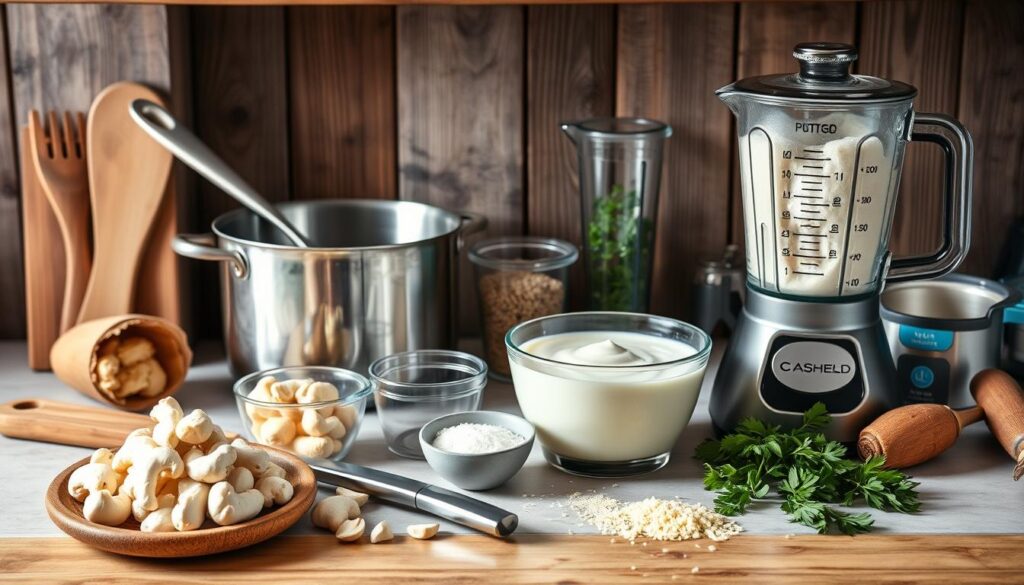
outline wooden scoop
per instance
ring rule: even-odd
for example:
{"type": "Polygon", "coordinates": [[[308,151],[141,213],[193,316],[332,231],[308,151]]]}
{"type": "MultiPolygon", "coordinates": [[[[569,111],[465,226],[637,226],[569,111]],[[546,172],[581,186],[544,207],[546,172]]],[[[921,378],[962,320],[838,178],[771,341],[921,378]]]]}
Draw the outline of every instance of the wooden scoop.
{"type": "Polygon", "coordinates": [[[115,83],[96,96],[89,113],[87,131],[89,178],[93,218],[94,262],[78,318],[78,323],[109,316],[129,313],[134,295],[139,264],[150,229],[165,193],[172,162],[170,154],[152,139],[133,122],[129,114],[129,104],[145,90],[153,100],[159,99],[150,91],[130,83],[115,83]]]}
{"type": "Polygon", "coordinates": [[[979,373],[971,380],[971,392],[979,406],[958,410],[936,404],[917,404],[901,407],[885,413],[861,431],[858,442],[858,451],[862,458],[878,455],[886,456],[886,466],[892,468],[910,467],[934,458],[953,445],[964,427],[984,418],[997,439],[1017,462],[1014,472],[1014,479],[1019,479],[1024,472],[1024,393],[1014,379],[1001,370],[989,369],[979,373]]]}

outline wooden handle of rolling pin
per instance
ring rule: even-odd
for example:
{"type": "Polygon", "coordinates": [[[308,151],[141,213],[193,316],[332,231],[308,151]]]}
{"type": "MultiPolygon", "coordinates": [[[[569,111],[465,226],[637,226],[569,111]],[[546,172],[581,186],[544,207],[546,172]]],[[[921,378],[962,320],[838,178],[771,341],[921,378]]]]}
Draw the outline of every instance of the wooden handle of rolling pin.
{"type": "Polygon", "coordinates": [[[973,407],[961,410],[954,410],[945,405],[933,404],[914,404],[894,409],[882,415],[861,431],[857,445],[860,456],[864,459],[882,454],[886,459],[886,468],[903,468],[912,466],[934,458],[954,444],[963,428],[985,417],[981,407],[973,407]]]}
{"type": "Polygon", "coordinates": [[[977,374],[970,383],[971,393],[978,405],[984,409],[988,426],[998,441],[1016,462],[1013,474],[1014,479],[1018,480],[1024,473],[1024,392],[1015,380],[1003,370],[989,369],[977,374]]]}
{"type": "Polygon", "coordinates": [[[126,436],[134,429],[152,426],[154,422],[148,416],[118,411],[112,409],[78,405],[29,397],[0,405],[0,433],[9,437],[91,448],[116,447],[122,444],[126,436]]]}

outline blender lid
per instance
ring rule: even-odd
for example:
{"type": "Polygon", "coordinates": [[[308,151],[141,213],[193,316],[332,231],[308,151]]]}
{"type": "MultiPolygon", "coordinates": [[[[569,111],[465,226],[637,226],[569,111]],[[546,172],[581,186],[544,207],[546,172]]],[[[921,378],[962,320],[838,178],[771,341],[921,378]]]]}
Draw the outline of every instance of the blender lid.
{"type": "Polygon", "coordinates": [[[742,79],[718,90],[715,94],[732,93],[741,93],[781,98],[820,101],[860,102],[869,101],[897,101],[911,99],[918,93],[915,87],[905,83],[870,76],[850,74],[850,68],[859,55],[855,47],[844,43],[810,42],[796,45],[792,54],[801,67],[799,73],[775,74],[742,79]]]}

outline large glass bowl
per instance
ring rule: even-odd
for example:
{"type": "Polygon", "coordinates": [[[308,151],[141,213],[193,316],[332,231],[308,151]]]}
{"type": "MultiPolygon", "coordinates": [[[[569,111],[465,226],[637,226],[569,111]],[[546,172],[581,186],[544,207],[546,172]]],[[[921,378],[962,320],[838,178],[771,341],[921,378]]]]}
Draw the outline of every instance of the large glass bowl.
{"type": "Polygon", "coordinates": [[[653,471],[667,464],[672,449],[694,410],[712,345],[708,335],[695,326],[673,319],[645,314],[612,312],[583,312],[548,316],[521,323],[507,332],[506,343],[516,395],[525,418],[534,425],[545,456],[552,465],[569,473],[599,477],[619,477],[653,471]],[[684,356],[670,361],[638,365],[578,365],[530,353],[531,342],[541,337],[578,332],[607,332],[610,339],[621,333],[632,333],[670,340],[686,347],[678,348],[684,356]]]}
{"type": "Polygon", "coordinates": [[[323,458],[340,461],[348,454],[358,435],[365,412],[367,400],[372,391],[369,380],[358,373],[340,368],[324,366],[293,366],[260,371],[242,377],[234,384],[234,393],[246,437],[258,443],[290,451],[307,459],[323,458]],[[276,402],[256,399],[249,396],[262,378],[272,376],[278,381],[311,379],[316,382],[326,382],[336,386],[339,395],[339,399],[301,404],[276,402]],[[267,421],[271,420],[280,427],[280,423],[289,428],[294,428],[297,437],[307,434],[301,430],[304,417],[318,416],[325,420],[336,416],[346,429],[338,438],[331,437],[332,445],[329,453],[324,452],[322,458],[309,453],[310,449],[318,441],[304,438],[297,439],[308,444],[296,444],[294,438],[290,441],[281,441],[283,433],[279,430],[273,433],[268,432],[267,421]],[[291,420],[290,426],[281,419],[291,420]]]}

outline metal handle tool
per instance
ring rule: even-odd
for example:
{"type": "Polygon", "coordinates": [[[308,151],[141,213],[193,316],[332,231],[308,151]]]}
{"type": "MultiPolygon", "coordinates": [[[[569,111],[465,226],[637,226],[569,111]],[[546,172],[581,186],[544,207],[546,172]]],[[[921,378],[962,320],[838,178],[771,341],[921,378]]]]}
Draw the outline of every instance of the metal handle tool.
{"type": "Polygon", "coordinates": [[[517,515],[487,503],[446,489],[409,478],[349,463],[336,463],[325,459],[310,464],[319,482],[328,485],[345,487],[365,493],[384,501],[409,507],[449,520],[499,538],[507,537],[513,533],[519,524],[517,515]]]}

